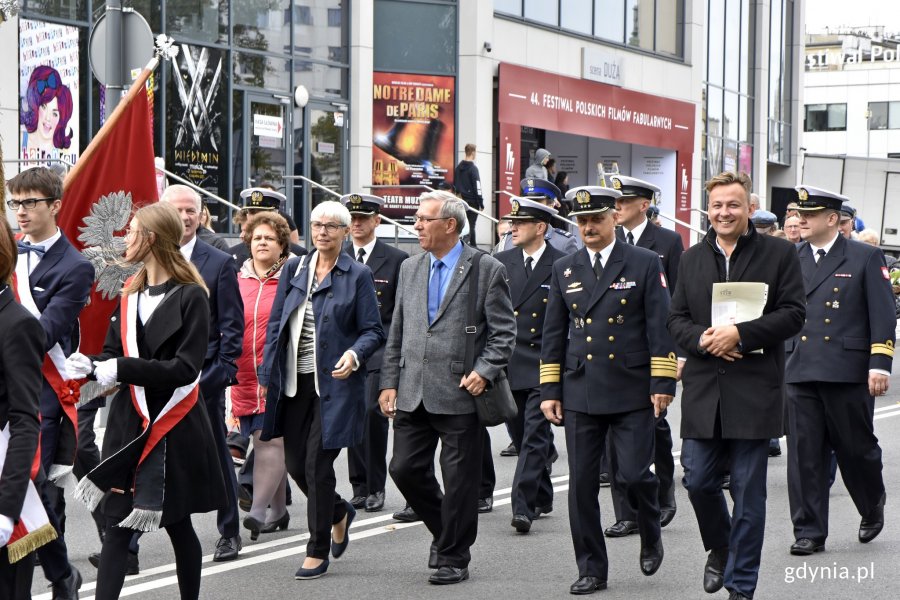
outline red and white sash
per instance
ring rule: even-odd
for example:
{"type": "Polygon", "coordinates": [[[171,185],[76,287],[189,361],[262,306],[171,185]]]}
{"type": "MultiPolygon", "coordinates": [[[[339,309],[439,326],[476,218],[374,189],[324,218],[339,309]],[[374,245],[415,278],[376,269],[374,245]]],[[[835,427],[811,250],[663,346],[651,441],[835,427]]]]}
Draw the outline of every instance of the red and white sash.
{"type": "MultiPolygon", "coordinates": [[[[6,545],[8,553],[8,559],[10,563],[14,563],[23,558],[38,548],[51,541],[57,537],[57,532],[50,523],[43,505],[32,480],[35,473],[32,468],[31,477],[27,483],[27,490],[22,510],[14,527],[12,535],[6,545]]],[[[8,425],[0,431],[0,475],[5,462],[10,434],[8,425]]],[[[5,484],[0,479],[0,486],[5,484]]]]}

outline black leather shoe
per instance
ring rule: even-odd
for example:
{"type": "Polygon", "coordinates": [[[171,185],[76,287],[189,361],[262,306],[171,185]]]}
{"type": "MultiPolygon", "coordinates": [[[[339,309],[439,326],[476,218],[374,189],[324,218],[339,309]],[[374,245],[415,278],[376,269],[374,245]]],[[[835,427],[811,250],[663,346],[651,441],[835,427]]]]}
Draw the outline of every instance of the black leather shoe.
{"type": "Polygon", "coordinates": [[[290,514],[286,511],[278,520],[267,522],[261,527],[260,532],[266,534],[275,532],[279,530],[287,530],[290,520],[290,514]]]}
{"type": "Polygon", "coordinates": [[[250,541],[256,541],[259,537],[261,528],[265,525],[255,518],[251,516],[246,516],[243,521],[243,527],[250,531],[250,541]]]}
{"type": "Polygon", "coordinates": [[[858,538],[861,543],[868,543],[875,539],[883,529],[884,523],[884,508],[886,501],[886,494],[883,494],[878,504],[868,517],[862,519],[859,527],[858,538]]]}
{"type": "Polygon", "coordinates": [[[608,473],[601,472],[599,476],[599,483],[600,487],[610,487],[610,477],[608,473]]]}
{"type": "Polygon", "coordinates": [[[393,513],[392,518],[399,521],[404,522],[416,522],[422,520],[413,509],[407,504],[404,509],[393,513]]]}
{"type": "Polygon", "coordinates": [[[217,543],[213,558],[213,562],[221,562],[235,560],[238,556],[239,551],[242,549],[242,542],[240,536],[236,536],[232,538],[221,537],[217,543]]]}
{"type": "Polygon", "coordinates": [[[243,484],[238,486],[238,503],[241,510],[245,512],[250,512],[252,505],[252,487],[243,484]]]}
{"type": "Polygon", "coordinates": [[[607,582],[597,577],[589,576],[580,577],[580,578],[570,586],[570,593],[574,595],[585,595],[594,593],[595,591],[604,590],[607,588],[607,582]]]}
{"type": "Polygon", "coordinates": [[[513,457],[518,456],[519,453],[518,450],[512,442],[508,446],[499,452],[500,457],[513,457]]]}
{"type": "Polygon", "coordinates": [[[360,509],[365,508],[367,497],[366,495],[354,495],[349,502],[355,509],[360,509]]]}
{"type": "Polygon", "coordinates": [[[436,585],[446,585],[459,583],[468,579],[469,575],[468,569],[464,567],[460,568],[449,566],[442,566],[435,571],[429,578],[429,583],[436,585]]]}
{"type": "Polygon", "coordinates": [[[534,517],[536,519],[542,516],[553,512],[553,504],[542,506],[535,506],[534,517]]]}
{"type": "Polygon", "coordinates": [[[365,512],[377,512],[383,510],[385,501],[385,491],[380,491],[371,494],[366,498],[365,505],[365,512]]]}
{"type": "Polygon", "coordinates": [[[724,584],[724,573],[728,558],[728,547],[721,547],[723,548],[714,549],[709,552],[708,558],[704,569],[703,582],[704,591],[711,594],[720,590],[724,584]]]}
{"type": "Polygon", "coordinates": [[[531,527],[532,521],[528,516],[521,514],[517,514],[513,516],[511,522],[511,526],[516,529],[517,532],[525,534],[529,532],[531,527]]]}
{"type": "Polygon", "coordinates": [[[349,503],[345,501],[345,505],[346,509],[344,539],[340,542],[336,542],[332,537],[331,546],[331,553],[333,558],[337,559],[345,552],[349,544],[350,538],[349,532],[352,523],[356,515],[356,510],[349,503]]]}
{"type": "MultiPolygon", "coordinates": [[[[136,575],[140,573],[138,554],[129,551],[126,560],[126,575],[136,575]]],[[[96,568],[99,568],[101,560],[100,559],[100,553],[91,553],[88,557],[89,563],[96,568]]]]}
{"type": "Polygon", "coordinates": [[[670,506],[664,506],[660,508],[660,523],[661,527],[666,527],[673,520],[678,508],[676,506],[674,503],[670,506]]]}
{"type": "Polygon", "coordinates": [[[780,444],[780,440],[777,438],[773,438],[769,440],[768,455],[770,457],[777,457],[782,455],[782,452],[780,444]]]}
{"type": "Polygon", "coordinates": [[[818,552],[824,551],[825,547],[824,544],[820,544],[809,538],[800,538],[793,543],[790,548],[790,555],[804,556],[811,555],[818,552]]]}
{"type": "Polygon", "coordinates": [[[615,538],[624,537],[629,535],[638,533],[639,530],[638,525],[635,521],[629,521],[623,520],[617,522],[605,530],[604,533],[606,537],[615,538]]]}
{"type": "Polygon", "coordinates": [[[664,552],[662,541],[660,537],[654,544],[647,546],[642,546],[640,552],[640,564],[641,572],[647,576],[651,576],[657,572],[663,560],[664,552]]]}
{"type": "Polygon", "coordinates": [[[430,546],[429,553],[428,568],[433,569],[438,569],[438,551],[436,542],[433,542],[430,546]]]}
{"type": "Polygon", "coordinates": [[[75,566],[70,565],[70,575],[57,582],[52,584],[52,600],[78,600],[78,591],[82,584],[82,576],[75,566]]]}
{"type": "Polygon", "coordinates": [[[493,499],[492,495],[487,497],[478,499],[478,513],[488,513],[492,511],[493,505],[493,499]]]}

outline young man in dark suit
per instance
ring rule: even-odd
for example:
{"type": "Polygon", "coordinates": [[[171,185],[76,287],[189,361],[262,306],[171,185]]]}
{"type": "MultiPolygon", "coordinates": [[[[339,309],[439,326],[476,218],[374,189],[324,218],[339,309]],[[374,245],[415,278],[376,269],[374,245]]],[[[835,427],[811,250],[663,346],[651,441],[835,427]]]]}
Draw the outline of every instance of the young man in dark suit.
{"type": "Polygon", "coordinates": [[[495,258],[506,267],[509,286],[517,326],[516,345],[507,369],[508,379],[518,407],[518,415],[509,425],[514,442],[519,449],[512,489],[512,525],[519,533],[528,533],[534,519],[553,510],[553,490],[548,466],[554,451],[552,428],[540,409],[539,371],[542,335],[553,262],[567,255],[545,242],[544,236],[556,211],[548,206],[525,198],[512,200],[512,211],[503,218],[510,220],[514,248],[497,254],[495,258]]]}
{"type": "MultiPolygon", "coordinates": [[[[616,174],[609,177],[612,187],[623,194],[616,201],[617,218],[616,239],[622,242],[651,250],[657,253],[663,266],[670,295],[676,284],[678,267],[683,248],[681,236],[674,231],[654,225],[647,219],[647,212],[660,191],[655,185],[639,179],[616,174]]],[[[655,471],[660,483],[658,493],[662,527],[668,525],[675,516],[676,510],[674,483],[674,460],[672,455],[673,441],[670,427],[666,419],[666,411],[662,412],[656,422],[654,459],[655,471]]],[[[617,522],[605,531],[606,537],[620,537],[637,532],[636,513],[616,483],[614,471],[610,470],[611,491],[617,522]]]]}
{"type": "Polygon", "coordinates": [[[404,261],[401,268],[394,316],[382,363],[379,403],[383,413],[394,420],[394,450],[389,471],[398,488],[435,538],[429,556],[429,567],[437,569],[428,580],[433,584],[456,584],[469,578],[470,546],[476,541],[478,521],[478,489],[481,476],[484,429],[477,417],[473,397],[483,393],[487,385],[497,379],[507,364],[515,342],[515,323],[503,265],[487,255],[480,256],[476,313],[475,356],[473,369],[466,374],[465,360],[469,275],[478,252],[458,239],[466,219],[464,203],[448,192],[438,191],[421,195],[415,225],[423,252],[404,261]],[[434,476],[434,453],[439,440],[441,444],[440,460],[444,493],[434,476]]]}
{"type": "MultiPolygon", "coordinates": [[[[68,379],[64,364],[65,358],[77,348],[77,317],[87,302],[94,279],[94,268],[69,242],[57,226],[56,219],[61,207],[63,192],[62,179],[53,171],[44,167],[37,167],[20,173],[8,181],[10,195],[7,204],[13,211],[22,236],[17,267],[17,294],[24,306],[38,318],[45,335],[44,349],[52,360],[42,370],[44,378],[41,394],[41,464],[48,479],[41,488],[48,501],[51,523],[63,534],[65,527],[65,506],[61,489],[50,481],[62,484],[70,475],[74,463],[76,447],[77,413],[74,406],[61,400],[50,380],[61,381],[68,379]],[[60,356],[63,364],[59,370],[60,356]]],[[[54,597],[76,597],[82,576],[69,563],[65,544],[61,534],[59,539],[39,549],[38,553],[45,576],[54,585],[54,597]]]]}
{"type": "Polygon", "coordinates": [[[607,587],[608,564],[598,500],[600,463],[608,434],[615,449],[617,477],[627,496],[635,501],[641,544],[639,562],[642,573],[653,576],[663,560],[657,478],[652,472],[655,418],[671,403],[675,392],[676,362],[675,347],[664,325],[670,303],[665,278],[657,253],[616,241],[614,209],[619,191],[594,186],[575,188],[568,193],[585,248],[554,263],[544,329],[540,366],[541,408],[548,421],[565,426],[570,473],[569,518],[579,576],[569,589],[572,594],[589,594],[607,587]]]}
{"type": "Polygon", "coordinates": [[[227,508],[219,510],[217,523],[220,535],[213,558],[216,562],[236,559],[242,546],[239,530],[237,495],[237,482],[232,458],[226,443],[224,389],[234,383],[237,370],[236,361],[242,351],[244,324],[243,304],[238,284],[236,267],[232,257],[197,238],[196,234],[200,221],[201,199],[195,191],[185,185],[171,185],[165,191],[161,199],[179,210],[185,229],[181,245],[181,253],[194,264],[209,289],[210,321],[208,347],[200,382],[201,392],[210,418],[224,479],[226,483],[227,508]]]}
{"type": "Polygon", "coordinates": [[[684,469],[684,483],[697,518],[703,545],[709,553],[703,577],[703,589],[711,594],[726,586],[732,600],[752,599],[758,579],[766,512],[766,480],[769,440],[783,433],[784,342],[801,329],[805,313],[803,283],[794,246],[785,240],[759,234],[749,221],[751,179],[744,173],[725,172],[707,181],[711,228],[704,239],[683,254],[667,325],[680,349],[688,355],[682,374],[682,465],[684,469]],[[766,302],[761,317],[735,324],[712,326],[712,288],[716,282],[754,282],[767,284],[766,302]],[[721,487],[722,477],[730,463],[730,491],[735,509],[730,515],[721,487]]]}
{"type": "Polygon", "coordinates": [[[882,452],[875,435],[873,422],[875,397],[887,393],[894,351],[896,319],[892,289],[883,253],[879,249],[844,237],[840,232],[841,210],[848,200],[841,195],[809,186],[800,186],[798,208],[803,242],[797,246],[806,294],[807,318],[801,332],[787,343],[786,380],[789,416],[788,457],[789,499],[795,539],[789,553],[804,556],[823,550],[828,533],[829,469],[833,447],[845,486],[862,518],[858,533],[859,542],[868,543],[880,533],[884,525],[885,487],[882,474],[882,452]]]}
{"type": "MultiPolygon", "coordinates": [[[[380,372],[384,349],[383,343],[367,362],[366,401],[366,414],[363,440],[360,445],[348,449],[348,471],[353,490],[352,505],[356,508],[364,508],[368,513],[383,510],[385,499],[385,486],[387,474],[387,462],[386,457],[389,427],[388,419],[381,413],[378,403],[380,372]]],[[[368,267],[373,274],[381,320],[385,332],[389,331],[394,308],[400,265],[409,255],[377,239],[375,230],[381,221],[380,212],[383,202],[381,197],[362,194],[349,194],[340,199],[351,214],[350,239],[344,243],[343,251],[368,267]]]]}

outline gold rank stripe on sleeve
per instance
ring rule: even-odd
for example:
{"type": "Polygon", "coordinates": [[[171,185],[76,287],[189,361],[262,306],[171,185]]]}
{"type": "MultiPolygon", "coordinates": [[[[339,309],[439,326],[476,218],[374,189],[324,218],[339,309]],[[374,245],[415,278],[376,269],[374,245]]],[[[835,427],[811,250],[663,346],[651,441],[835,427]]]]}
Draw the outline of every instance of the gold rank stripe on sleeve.
{"type": "Polygon", "coordinates": [[[561,364],[546,364],[541,361],[540,368],[540,384],[549,383],[560,383],[561,364]]]}
{"type": "Polygon", "coordinates": [[[651,357],[651,377],[665,377],[676,378],[677,374],[677,359],[672,352],[668,357],[651,357]]]}
{"type": "Polygon", "coordinates": [[[871,346],[871,354],[882,354],[890,357],[894,357],[894,344],[890,339],[884,343],[873,343],[871,346]]]}

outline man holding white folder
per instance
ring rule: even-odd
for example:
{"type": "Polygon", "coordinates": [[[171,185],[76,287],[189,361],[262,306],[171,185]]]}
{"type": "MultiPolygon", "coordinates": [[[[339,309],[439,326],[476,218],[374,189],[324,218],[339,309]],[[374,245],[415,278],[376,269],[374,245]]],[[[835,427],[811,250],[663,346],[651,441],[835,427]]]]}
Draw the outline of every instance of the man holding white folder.
{"type": "Polygon", "coordinates": [[[683,253],[667,325],[677,345],[689,355],[682,374],[682,462],[685,484],[697,518],[704,547],[709,553],[703,577],[704,591],[714,593],[725,586],[733,600],[752,598],[757,584],[766,514],[766,480],[769,439],[783,435],[784,342],[802,329],[805,313],[803,281],[794,245],[782,239],[761,235],[749,224],[751,180],[746,174],[725,172],[707,181],[709,217],[712,227],[704,240],[683,253]],[[727,284],[755,281],[757,293],[767,288],[761,316],[745,321],[748,299],[738,300],[740,293],[727,284]],[[730,463],[731,473],[730,492],[735,506],[730,515],[720,482],[730,463]],[[726,324],[714,325],[713,302],[719,305],[715,311],[726,324]],[[722,306],[723,300],[736,306],[722,306]]]}

